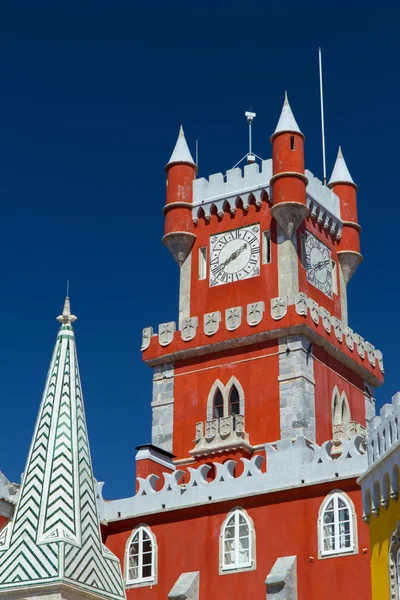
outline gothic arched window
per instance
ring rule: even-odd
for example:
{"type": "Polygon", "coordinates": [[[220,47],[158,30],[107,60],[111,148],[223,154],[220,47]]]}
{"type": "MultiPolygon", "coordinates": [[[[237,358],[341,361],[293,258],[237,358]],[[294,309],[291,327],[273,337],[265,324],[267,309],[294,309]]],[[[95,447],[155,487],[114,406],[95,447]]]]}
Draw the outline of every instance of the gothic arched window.
{"type": "Polygon", "coordinates": [[[227,516],[221,530],[221,567],[222,571],[230,570],[247,569],[254,567],[254,530],[251,522],[244,510],[236,509],[227,516]]]}
{"type": "Polygon", "coordinates": [[[218,419],[224,416],[224,401],[222,393],[220,389],[217,389],[217,390],[214,396],[213,403],[213,417],[214,419],[218,419]]]}
{"type": "Polygon", "coordinates": [[[319,550],[321,556],[335,555],[345,553],[356,552],[356,547],[355,514],[349,499],[344,493],[338,492],[334,492],[327,497],[321,505],[319,521],[319,550]]]}
{"type": "Polygon", "coordinates": [[[233,385],[230,392],[229,397],[229,415],[235,415],[240,414],[240,400],[238,391],[235,385],[233,385]]]}
{"type": "Polygon", "coordinates": [[[156,541],[154,536],[149,528],[144,526],[139,526],[132,534],[128,541],[126,555],[126,564],[125,575],[127,584],[140,584],[149,582],[149,584],[154,583],[156,576],[156,564],[157,554],[156,541]]]}

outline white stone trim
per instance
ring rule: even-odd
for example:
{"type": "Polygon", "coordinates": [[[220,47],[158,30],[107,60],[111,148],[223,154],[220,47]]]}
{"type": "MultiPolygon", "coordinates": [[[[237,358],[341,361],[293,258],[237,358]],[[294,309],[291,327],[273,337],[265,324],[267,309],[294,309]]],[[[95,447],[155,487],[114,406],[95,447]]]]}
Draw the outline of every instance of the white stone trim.
{"type": "Polygon", "coordinates": [[[197,469],[189,467],[190,480],[182,486],[179,482],[186,472],[181,470],[163,474],[164,483],[161,491],[156,491],[155,486],[159,477],[152,475],[139,481],[139,489],[136,495],[130,498],[105,502],[100,493],[98,501],[101,520],[113,521],[215,503],[242,498],[298,488],[356,477],[365,471],[367,464],[367,457],[363,449],[363,440],[359,437],[342,441],[342,453],[336,458],[332,458],[331,453],[333,443],[329,441],[320,446],[307,440],[303,437],[297,437],[293,444],[291,439],[280,440],[272,444],[265,444],[267,459],[267,472],[262,472],[263,457],[255,454],[251,460],[242,458],[243,472],[238,478],[234,476],[236,461],[228,460],[224,464],[214,463],[216,478],[210,482],[205,478],[211,466],[204,464],[197,469]]]}

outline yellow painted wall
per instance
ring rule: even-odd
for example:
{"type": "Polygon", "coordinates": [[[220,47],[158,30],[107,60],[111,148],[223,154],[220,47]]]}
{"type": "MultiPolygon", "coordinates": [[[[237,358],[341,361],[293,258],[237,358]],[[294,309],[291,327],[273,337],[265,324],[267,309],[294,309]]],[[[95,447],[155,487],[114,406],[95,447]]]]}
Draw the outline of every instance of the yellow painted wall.
{"type": "Polygon", "coordinates": [[[373,600],[390,600],[389,571],[389,562],[388,558],[390,539],[392,534],[395,530],[400,517],[400,499],[397,503],[390,500],[388,510],[381,509],[378,517],[371,516],[370,523],[371,557],[372,594],[373,600]]]}

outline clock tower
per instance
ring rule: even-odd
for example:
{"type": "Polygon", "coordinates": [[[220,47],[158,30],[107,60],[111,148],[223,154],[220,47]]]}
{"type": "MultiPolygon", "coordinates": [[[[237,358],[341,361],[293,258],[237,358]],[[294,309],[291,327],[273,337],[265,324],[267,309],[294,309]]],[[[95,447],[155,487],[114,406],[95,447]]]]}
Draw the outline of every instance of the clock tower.
{"type": "Polygon", "coordinates": [[[349,328],[347,320],[347,284],[361,260],[356,204],[356,189],[340,149],[329,185],[325,186],[304,165],[304,138],[285,95],[281,116],[271,138],[272,158],[231,170],[196,179],[196,167],[181,129],[176,146],[167,165],[167,195],[164,242],[180,266],[180,296],[178,332],[173,322],[160,325],[157,337],[150,328],[144,330],[143,359],[156,369],[153,405],[153,444],[173,453],[182,464],[203,460],[209,453],[223,460],[233,452],[246,456],[268,440],[293,439],[301,435],[311,442],[321,443],[338,434],[343,421],[332,422],[335,389],[346,394],[353,431],[362,434],[374,410],[370,396],[382,380],[382,355],[349,328]],[[160,386],[166,372],[170,373],[170,398],[160,386]]]}
{"type": "Polygon", "coordinates": [[[305,168],[304,138],[286,97],[279,120],[271,137],[272,158],[255,162],[253,154],[246,166],[200,178],[182,129],[166,169],[167,183],[164,241],[180,268],[179,320],[143,329],[142,358],[153,370],[152,421],[151,443],[140,447],[136,458],[137,490],[134,497],[104,502],[99,491],[99,510],[107,546],[121,559],[128,597],[157,599],[262,598],[269,600],[334,600],[344,596],[370,598],[368,532],[362,521],[362,501],[356,478],[368,468],[364,440],[369,421],[375,416],[374,388],[383,382],[383,354],[348,325],[347,286],[361,260],[355,186],[340,149],[328,186],[305,168]]]}

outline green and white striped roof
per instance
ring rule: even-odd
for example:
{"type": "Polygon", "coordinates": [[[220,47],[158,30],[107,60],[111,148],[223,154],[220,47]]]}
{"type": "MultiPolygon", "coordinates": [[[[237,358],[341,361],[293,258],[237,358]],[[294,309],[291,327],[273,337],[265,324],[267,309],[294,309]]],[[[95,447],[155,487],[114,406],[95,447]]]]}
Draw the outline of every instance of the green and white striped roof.
{"type": "Polygon", "coordinates": [[[40,594],[40,590],[63,585],[89,598],[113,599],[118,600],[125,598],[125,593],[119,560],[102,544],[97,509],[94,483],[75,342],[72,323],[77,318],[71,314],[69,298],[66,298],[63,314],[58,319],[61,324],[49,370],[20,492],[13,520],[0,533],[0,599],[11,591],[24,590],[32,588],[40,594]]]}

